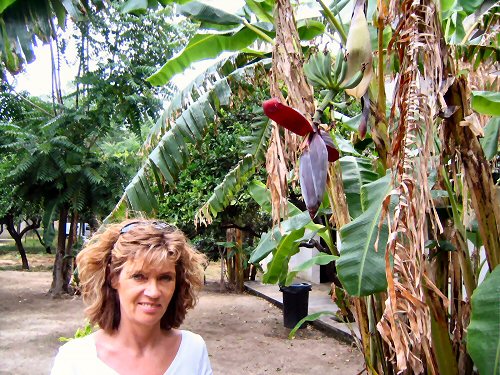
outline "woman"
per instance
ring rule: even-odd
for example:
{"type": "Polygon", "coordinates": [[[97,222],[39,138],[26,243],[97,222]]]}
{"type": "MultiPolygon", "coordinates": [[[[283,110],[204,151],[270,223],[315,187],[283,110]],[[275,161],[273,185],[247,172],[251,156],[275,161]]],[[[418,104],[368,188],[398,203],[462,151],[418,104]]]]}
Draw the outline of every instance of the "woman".
{"type": "Polygon", "coordinates": [[[206,258],[189,246],[183,233],[167,223],[148,220],[130,220],[120,224],[110,226],[103,232],[93,237],[89,244],[78,254],[77,259],[83,299],[87,306],[86,313],[91,323],[99,326],[99,330],[86,337],[72,340],[60,348],[53,366],[51,375],[70,374],[97,374],[198,375],[212,374],[205,343],[199,335],[178,328],[185,318],[186,311],[195,306],[197,293],[203,282],[203,264],[206,258]]]}

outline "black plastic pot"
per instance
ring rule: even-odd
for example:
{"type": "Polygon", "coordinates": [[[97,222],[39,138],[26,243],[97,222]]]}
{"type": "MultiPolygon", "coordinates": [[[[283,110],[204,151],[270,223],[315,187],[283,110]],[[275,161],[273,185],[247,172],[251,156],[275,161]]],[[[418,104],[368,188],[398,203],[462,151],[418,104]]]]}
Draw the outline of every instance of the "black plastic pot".
{"type": "MultiPolygon", "coordinates": [[[[283,308],[284,326],[287,328],[294,328],[299,321],[308,315],[308,306],[309,292],[313,289],[310,283],[296,283],[289,286],[280,286],[280,290],[283,294],[283,308]]],[[[305,328],[306,324],[302,324],[300,328],[305,328]]]]}

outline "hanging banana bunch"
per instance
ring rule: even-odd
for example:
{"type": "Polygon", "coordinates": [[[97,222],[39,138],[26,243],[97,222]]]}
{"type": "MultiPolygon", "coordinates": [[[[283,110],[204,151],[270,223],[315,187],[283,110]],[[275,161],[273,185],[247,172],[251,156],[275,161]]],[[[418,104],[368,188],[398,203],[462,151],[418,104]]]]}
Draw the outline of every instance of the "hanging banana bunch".
{"type": "Polygon", "coordinates": [[[311,56],[308,62],[304,66],[304,71],[309,83],[313,86],[319,88],[325,88],[337,92],[341,90],[348,90],[353,89],[360,85],[364,78],[365,69],[360,69],[350,77],[347,76],[349,70],[348,65],[348,61],[342,49],[339,50],[335,60],[335,65],[332,70],[332,58],[329,51],[324,53],[319,52],[311,56]]]}
{"type": "MultiPolygon", "coordinates": [[[[361,68],[356,71],[352,76],[348,76],[352,70],[349,64],[357,64],[353,58],[349,59],[350,54],[348,52],[344,53],[343,49],[340,48],[335,59],[334,65],[332,68],[332,58],[329,51],[324,53],[320,52],[312,55],[304,66],[304,71],[309,83],[313,86],[322,89],[327,89],[335,93],[345,89],[346,93],[358,95],[364,90],[361,100],[362,108],[362,116],[358,131],[361,139],[364,139],[368,126],[368,120],[370,112],[370,104],[368,90],[368,86],[372,75],[371,60],[371,52],[366,55],[371,62],[367,65],[369,68],[368,74],[364,63],[358,64],[361,68]]],[[[353,42],[350,42],[351,51],[353,42]]],[[[359,57],[359,53],[354,53],[359,57]]]]}
{"type": "Polygon", "coordinates": [[[279,125],[301,136],[305,137],[303,152],[299,160],[299,166],[300,184],[303,198],[311,218],[315,217],[323,198],[326,185],[328,162],[334,162],[340,157],[339,153],[334,146],[333,141],[328,131],[323,130],[307,120],[305,116],[293,108],[283,104],[276,98],[272,98],[263,103],[264,113],[279,125]]]}

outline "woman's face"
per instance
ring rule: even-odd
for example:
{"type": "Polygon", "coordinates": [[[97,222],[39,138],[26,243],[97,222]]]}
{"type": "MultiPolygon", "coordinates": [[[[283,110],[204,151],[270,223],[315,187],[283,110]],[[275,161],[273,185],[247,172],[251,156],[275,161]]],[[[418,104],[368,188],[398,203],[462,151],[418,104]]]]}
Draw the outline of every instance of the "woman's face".
{"type": "Polygon", "coordinates": [[[160,320],[166,311],[175,290],[176,276],[175,263],[172,261],[165,262],[162,266],[157,268],[144,266],[142,261],[138,261],[128,260],[125,264],[119,275],[114,279],[112,284],[119,296],[121,317],[120,325],[125,324],[151,326],[160,323],[160,320]]]}

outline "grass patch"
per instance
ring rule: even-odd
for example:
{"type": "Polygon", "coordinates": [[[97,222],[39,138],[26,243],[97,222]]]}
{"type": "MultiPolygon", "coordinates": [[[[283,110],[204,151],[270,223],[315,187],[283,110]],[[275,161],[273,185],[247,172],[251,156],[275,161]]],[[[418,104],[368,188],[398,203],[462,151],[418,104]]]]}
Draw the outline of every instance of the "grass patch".
{"type": "Polygon", "coordinates": [[[0,271],[13,271],[34,272],[41,272],[52,271],[53,267],[54,266],[46,264],[32,265],[30,263],[30,269],[28,270],[23,270],[22,268],[22,264],[18,263],[20,264],[10,265],[0,265],[0,271]]]}
{"type": "MultiPolygon", "coordinates": [[[[45,249],[40,243],[36,235],[24,237],[22,241],[26,252],[30,268],[30,271],[36,272],[43,271],[48,271],[52,270],[54,261],[54,254],[50,254],[46,253],[45,249]]],[[[4,239],[0,241],[0,271],[22,271],[22,261],[13,239],[4,240],[4,239]]]]}
{"type": "MultiPolygon", "coordinates": [[[[37,237],[34,235],[32,236],[25,236],[22,241],[24,247],[27,254],[46,254],[45,248],[41,245],[37,237]]],[[[11,239],[7,240],[0,240],[0,255],[3,255],[14,252],[18,253],[14,240],[11,239]]]]}

